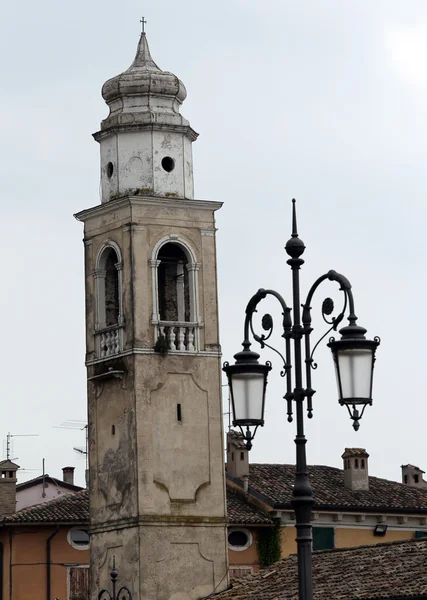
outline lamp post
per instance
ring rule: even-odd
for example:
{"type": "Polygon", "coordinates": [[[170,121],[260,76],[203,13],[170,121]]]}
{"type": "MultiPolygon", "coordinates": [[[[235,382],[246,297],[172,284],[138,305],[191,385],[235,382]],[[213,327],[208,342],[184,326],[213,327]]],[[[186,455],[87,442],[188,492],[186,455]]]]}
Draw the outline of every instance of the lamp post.
{"type": "Polygon", "coordinates": [[[224,363],[223,369],[228,377],[233,413],[233,425],[239,427],[249,450],[258,427],[264,425],[264,413],[267,376],[272,367],[270,362],[259,364],[260,355],[251,350],[250,335],[262,348],[267,347],[279,354],[283,362],[282,377],[286,377],[286,395],[288,422],[293,421],[293,406],[295,402],[296,422],[296,473],[292,504],[295,512],[298,567],[299,600],[313,600],[311,547],[312,542],[311,512],[314,501],[308,477],[306,455],[306,440],[304,432],[304,404],[306,400],[308,419],[313,415],[312,398],[315,392],[311,385],[311,371],[317,367],[313,359],[313,354],[320,342],[332,331],[336,331],[348,311],[348,325],[340,329],[341,339],[330,338],[328,345],[332,351],[338,387],[339,403],[347,407],[354,429],[357,431],[366,406],[372,404],[372,386],[375,351],[380,342],[379,338],[365,339],[366,329],[358,325],[351,286],[347,278],[332,270],[318,278],[311,287],[305,301],[301,306],[299,272],[304,261],[301,257],[306,247],[297,232],[295,200],[293,200],[293,219],[292,235],[284,248],[290,257],[287,262],[292,270],[292,311],[279,293],[273,290],[260,289],[247,303],[244,327],[243,350],[235,355],[235,364],[224,363]],[[322,305],[322,316],[330,327],[311,350],[310,337],[312,332],[311,321],[311,304],[313,296],[320,284],[327,280],[337,282],[343,294],[343,308],[335,318],[331,316],[334,310],[334,304],[331,298],[326,298],[322,305]],[[254,331],[253,317],[261,300],[271,296],[277,299],[282,309],[282,322],[285,356],[267,342],[273,333],[273,320],[270,314],[263,315],[261,323],[264,333],[260,336],[254,331]]]}
{"type": "Polygon", "coordinates": [[[98,600],[132,600],[132,594],[130,590],[127,586],[122,586],[116,594],[116,589],[118,576],[118,572],[116,568],[115,560],[115,556],[113,556],[113,566],[112,570],[110,574],[110,578],[112,583],[112,593],[106,589],[102,589],[98,594],[98,600]]]}

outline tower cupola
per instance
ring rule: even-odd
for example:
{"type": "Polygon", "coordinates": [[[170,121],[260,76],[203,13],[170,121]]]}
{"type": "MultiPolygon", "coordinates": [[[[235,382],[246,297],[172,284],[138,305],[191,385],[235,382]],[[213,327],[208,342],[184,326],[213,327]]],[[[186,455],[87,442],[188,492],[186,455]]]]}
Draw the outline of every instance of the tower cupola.
{"type": "Polygon", "coordinates": [[[151,57],[146,35],[142,33],[139,42],[135,58],[132,64],[127,70],[107,81],[102,88],[102,96],[110,108],[110,114],[101,124],[101,130],[117,125],[127,125],[137,123],[158,123],[188,126],[189,122],[179,114],[179,109],[187,94],[184,84],[177,76],[169,72],[161,70],[151,57]]]}
{"type": "Polygon", "coordinates": [[[107,81],[102,87],[102,95],[110,110],[109,114],[101,123],[101,130],[93,135],[101,146],[101,183],[103,203],[128,195],[161,196],[187,198],[194,198],[191,142],[196,140],[198,135],[179,111],[187,94],[185,86],[177,76],[170,72],[161,70],[151,56],[145,31],[140,38],[134,60],[127,70],[107,81]]]}

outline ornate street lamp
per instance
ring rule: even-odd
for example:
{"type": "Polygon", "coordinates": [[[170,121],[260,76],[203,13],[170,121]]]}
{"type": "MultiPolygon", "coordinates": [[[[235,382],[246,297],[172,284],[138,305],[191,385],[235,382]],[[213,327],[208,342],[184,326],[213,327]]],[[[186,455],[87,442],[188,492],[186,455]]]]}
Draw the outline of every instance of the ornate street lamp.
{"type": "Polygon", "coordinates": [[[318,278],[311,287],[305,302],[301,305],[300,294],[299,271],[304,262],[301,256],[306,248],[297,233],[295,201],[293,199],[293,221],[292,236],[284,248],[290,257],[287,262],[292,271],[293,308],[288,307],[282,296],[274,290],[260,289],[248,302],[244,327],[243,350],[235,355],[236,362],[232,365],[226,362],[223,367],[229,383],[233,415],[233,425],[239,427],[246,441],[246,445],[249,450],[258,427],[264,425],[265,396],[268,373],[271,369],[271,363],[259,364],[259,354],[251,350],[250,335],[262,348],[267,347],[276,352],[283,361],[282,377],[286,377],[286,394],[288,421],[293,421],[293,403],[295,403],[297,430],[295,441],[296,445],[296,474],[292,504],[295,511],[297,535],[298,557],[299,600],[313,600],[311,545],[312,541],[311,512],[314,501],[307,471],[304,428],[304,400],[307,404],[308,419],[313,415],[312,400],[315,391],[311,386],[311,371],[317,367],[312,357],[318,345],[331,331],[336,331],[348,311],[349,325],[340,329],[341,339],[330,338],[328,345],[332,352],[337,380],[339,404],[346,406],[353,421],[353,427],[357,431],[366,406],[372,404],[372,383],[376,349],[380,342],[379,338],[365,339],[366,329],[358,325],[351,286],[347,278],[332,270],[318,278]],[[343,295],[343,308],[336,317],[331,316],[334,310],[334,304],[331,298],[326,298],[322,305],[322,315],[329,328],[311,350],[310,337],[313,330],[311,326],[311,304],[313,296],[320,284],[326,280],[338,282],[343,295]],[[285,341],[285,355],[267,343],[273,332],[274,324],[271,315],[265,314],[261,322],[264,333],[260,335],[254,331],[253,317],[261,300],[273,295],[279,302],[282,309],[282,336],[285,341]],[[305,355],[303,368],[302,348],[303,342],[305,355]],[[293,343],[293,366],[291,362],[291,347],[293,343]],[[303,369],[306,375],[304,384],[303,369]]]}
{"type": "Polygon", "coordinates": [[[132,600],[132,594],[128,587],[122,586],[116,594],[116,589],[118,576],[118,572],[116,568],[115,561],[115,556],[113,556],[113,567],[110,576],[112,584],[112,594],[106,589],[101,589],[98,595],[98,600],[132,600]]]}

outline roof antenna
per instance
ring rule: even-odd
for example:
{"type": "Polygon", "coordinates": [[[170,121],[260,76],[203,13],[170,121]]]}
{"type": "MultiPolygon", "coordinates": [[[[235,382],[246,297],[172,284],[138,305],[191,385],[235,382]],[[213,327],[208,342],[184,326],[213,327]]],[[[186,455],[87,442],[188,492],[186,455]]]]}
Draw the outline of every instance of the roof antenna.
{"type": "Polygon", "coordinates": [[[39,434],[12,434],[8,431],[6,438],[6,459],[9,460],[17,460],[17,457],[13,458],[11,457],[12,451],[12,438],[17,437],[38,437],[39,434]]]}

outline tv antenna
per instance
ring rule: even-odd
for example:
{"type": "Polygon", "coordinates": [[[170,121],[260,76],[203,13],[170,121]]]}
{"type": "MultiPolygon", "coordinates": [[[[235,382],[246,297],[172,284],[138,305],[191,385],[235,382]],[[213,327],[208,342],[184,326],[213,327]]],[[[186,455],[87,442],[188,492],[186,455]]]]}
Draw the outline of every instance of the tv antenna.
{"type": "Polygon", "coordinates": [[[38,434],[12,434],[8,431],[6,438],[6,459],[9,460],[17,460],[17,457],[12,458],[11,456],[12,452],[12,438],[19,437],[37,437],[40,435],[38,434]]]}
{"type": "Polygon", "coordinates": [[[87,472],[88,468],[88,425],[86,421],[80,420],[68,420],[63,422],[58,426],[53,426],[56,428],[60,428],[72,430],[85,430],[85,447],[73,447],[73,450],[81,455],[85,455],[86,469],[87,472]]]}

